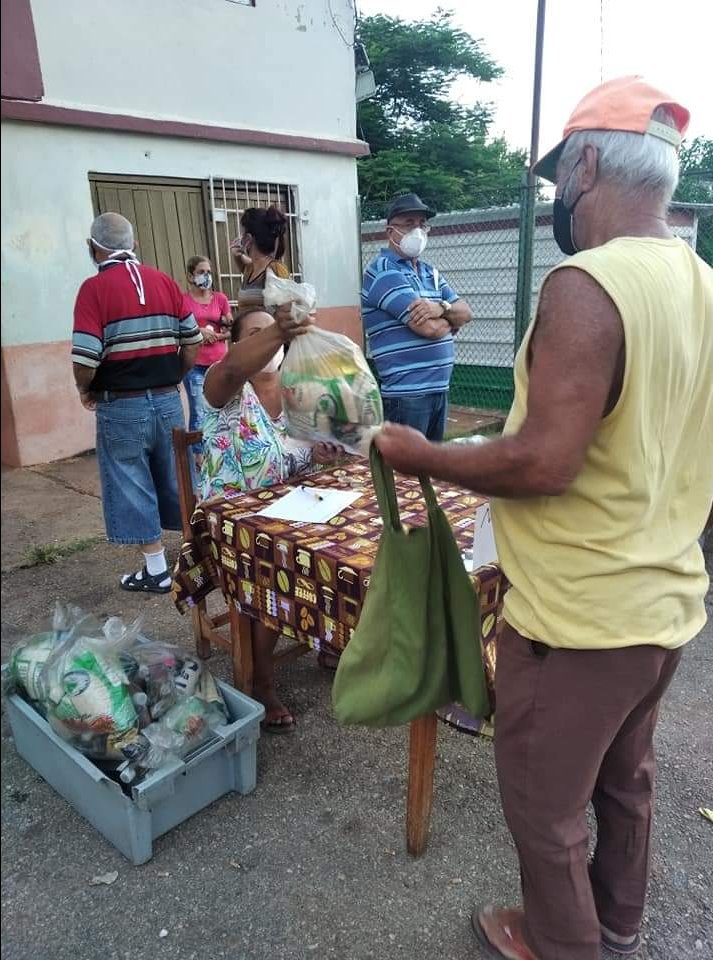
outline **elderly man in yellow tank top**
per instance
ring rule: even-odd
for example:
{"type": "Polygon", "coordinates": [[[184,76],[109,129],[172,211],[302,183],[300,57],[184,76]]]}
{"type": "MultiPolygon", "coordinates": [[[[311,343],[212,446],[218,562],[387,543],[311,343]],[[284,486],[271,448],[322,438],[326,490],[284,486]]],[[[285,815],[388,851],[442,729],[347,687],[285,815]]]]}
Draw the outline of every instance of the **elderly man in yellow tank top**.
{"type": "Polygon", "coordinates": [[[515,361],[515,400],[502,438],[478,446],[434,445],[409,428],[388,426],[377,442],[388,464],[408,474],[426,473],[493,497],[497,547],[511,587],[505,602],[506,625],[499,649],[496,684],[496,761],[504,812],[519,852],[524,910],[483,907],[473,912],[473,929],[489,955],[514,960],[599,960],[601,944],[621,955],[636,954],[648,876],[654,774],[653,735],[659,702],[675,671],[684,646],[700,631],[706,619],[704,599],[708,584],[699,538],[709,518],[713,496],[713,271],[667,226],[667,209],[678,179],[678,146],[688,123],[688,111],[638,77],[625,77],[599,86],[579,103],[566,126],[562,141],[534,167],[538,174],[556,183],[553,235],[568,258],[545,278],[533,322],[515,361]],[[593,802],[599,833],[594,861],[588,866],[587,804],[593,802]]]}

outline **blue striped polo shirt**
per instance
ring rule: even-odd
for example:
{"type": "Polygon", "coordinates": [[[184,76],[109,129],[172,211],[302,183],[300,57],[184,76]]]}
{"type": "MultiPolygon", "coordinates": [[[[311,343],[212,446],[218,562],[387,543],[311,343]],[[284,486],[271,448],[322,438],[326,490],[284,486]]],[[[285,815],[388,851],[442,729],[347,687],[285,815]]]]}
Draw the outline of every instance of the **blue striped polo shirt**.
{"type": "Polygon", "coordinates": [[[371,354],[381,382],[382,396],[411,396],[447,391],[449,386],[454,360],[454,346],[452,333],[433,341],[410,331],[407,324],[410,317],[409,307],[416,298],[453,303],[459,298],[434,267],[420,260],[414,266],[412,261],[401,257],[389,248],[384,248],[365,271],[361,298],[363,320],[371,354]]]}

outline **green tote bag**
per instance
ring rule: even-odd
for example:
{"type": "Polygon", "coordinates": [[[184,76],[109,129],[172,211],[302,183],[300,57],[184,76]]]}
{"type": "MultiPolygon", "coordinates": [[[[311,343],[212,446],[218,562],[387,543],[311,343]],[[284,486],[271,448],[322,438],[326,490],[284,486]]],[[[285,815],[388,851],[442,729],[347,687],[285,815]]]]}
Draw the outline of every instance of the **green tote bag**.
{"type": "Polygon", "coordinates": [[[380,727],[404,724],[456,700],[475,716],[489,715],[490,709],[481,650],[479,600],[465,568],[445,514],[438,505],[430,480],[421,477],[421,485],[428,509],[428,526],[407,530],[401,526],[393,474],[372,445],[371,462],[373,480],[383,521],[383,529],[362,613],[357,626],[340,659],[333,686],[332,701],[338,722],[380,727]]]}

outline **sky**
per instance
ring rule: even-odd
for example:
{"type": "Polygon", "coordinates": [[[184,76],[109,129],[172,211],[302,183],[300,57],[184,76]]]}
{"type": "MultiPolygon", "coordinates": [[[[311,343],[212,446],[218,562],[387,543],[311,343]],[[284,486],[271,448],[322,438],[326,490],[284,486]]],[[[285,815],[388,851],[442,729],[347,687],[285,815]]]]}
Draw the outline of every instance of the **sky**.
{"type": "MultiPolygon", "coordinates": [[[[707,0],[547,0],[543,65],[540,155],[559,141],[567,117],[581,96],[601,81],[628,74],[640,74],[687,107],[692,114],[687,139],[702,135],[713,138],[713,90],[710,40],[713,35],[713,3],[707,0]]],[[[426,18],[439,6],[455,11],[455,23],[483,42],[484,49],[506,72],[501,80],[484,84],[471,80],[459,81],[454,85],[453,96],[466,103],[481,100],[495,104],[495,118],[491,131],[493,136],[503,135],[511,146],[529,149],[531,122],[537,0],[441,0],[356,0],[361,15],[381,13],[407,20],[426,18]]]]}

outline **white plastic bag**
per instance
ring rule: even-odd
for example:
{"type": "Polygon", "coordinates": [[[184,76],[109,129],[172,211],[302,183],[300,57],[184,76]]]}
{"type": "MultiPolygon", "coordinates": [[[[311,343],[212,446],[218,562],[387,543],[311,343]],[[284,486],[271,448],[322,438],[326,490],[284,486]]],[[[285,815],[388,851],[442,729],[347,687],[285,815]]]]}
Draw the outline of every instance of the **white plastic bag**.
{"type": "MultiPolygon", "coordinates": [[[[383,409],[378,386],[359,347],[346,336],[312,327],[308,332],[292,341],[281,369],[282,404],[289,435],[300,441],[336,443],[351,453],[368,457],[370,444],[383,423],[383,409]]],[[[311,285],[280,279],[268,273],[265,286],[265,305],[292,303],[291,316],[301,324],[313,310],[316,302],[315,290],[311,285]]]]}
{"type": "Polygon", "coordinates": [[[290,279],[279,278],[268,269],[266,277],[264,291],[264,305],[272,307],[291,303],[291,317],[299,323],[303,323],[314,309],[316,304],[316,289],[309,283],[298,283],[290,279]]]}

